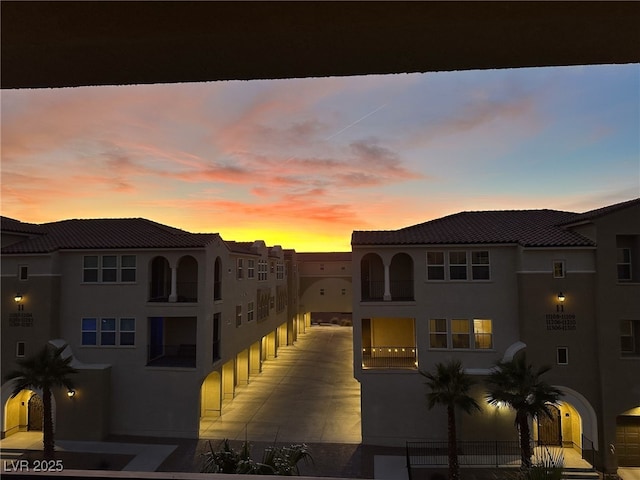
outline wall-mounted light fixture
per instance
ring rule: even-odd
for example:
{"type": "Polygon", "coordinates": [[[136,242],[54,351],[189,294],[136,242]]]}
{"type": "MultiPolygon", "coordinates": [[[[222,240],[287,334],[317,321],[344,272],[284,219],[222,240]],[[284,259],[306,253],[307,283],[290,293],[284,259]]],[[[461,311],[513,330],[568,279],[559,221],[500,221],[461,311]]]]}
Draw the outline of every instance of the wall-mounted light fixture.
{"type": "Polygon", "coordinates": [[[559,292],[558,297],[557,295],[558,301],[563,302],[564,302],[566,297],[565,296],[562,292],[559,292]]]}
{"type": "Polygon", "coordinates": [[[76,392],[74,389],[69,389],[67,393],[67,395],[69,398],[73,398],[75,396],[76,392]]]}
{"type": "Polygon", "coordinates": [[[16,293],[16,295],[14,296],[14,300],[16,303],[20,303],[18,302],[22,301],[23,297],[20,293],[16,293]]]}

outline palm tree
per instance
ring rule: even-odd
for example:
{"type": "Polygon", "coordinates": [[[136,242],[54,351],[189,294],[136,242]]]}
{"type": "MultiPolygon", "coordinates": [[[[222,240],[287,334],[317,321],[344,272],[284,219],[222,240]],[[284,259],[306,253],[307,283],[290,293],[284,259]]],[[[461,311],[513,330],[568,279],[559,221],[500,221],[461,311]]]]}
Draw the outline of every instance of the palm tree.
{"type": "Polygon", "coordinates": [[[545,366],[535,369],[531,364],[527,364],[525,354],[518,358],[504,362],[499,362],[488,379],[489,391],[487,397],[488,402],[497,406],[503,404],[516,411],[515,424],[519,433],[521,456],[521,466],[528,469],[531,465],[532,448],[531,443],[531,434],[529,424],[529,418],[535,419],[541,415],[545,415],[551,418],[551,412],[548,407],[551,404],[556,404],[562,394],[559,390],[539,378],[552,368],[545,366]]]}
{"type": "Polygon", "coordinates": [[[54,439],[51,396],[52,388],[64,386],[68,389],[72,389],[73,385],[69,378],[70,375],[78,371],[70,366],[71,356],[63,359],[61,355],[67,345],[57,348],[46,344],[38,353],[31,357],[17,361],[20,368],[6,375],[5,381],[14,380],[14,386],[11,398],[15,397],[23,390],[32,388],[41,390],[43,403],[43,447],[45,459],[54,459],[54,439]]]}
{"type": "Polygon", "coordinates": [[[429,410],[438,405],[444,405],[447,409],[448,433],[448,459],[449,467],[448,471],[450,480],[459,480],[459,467],[457,451],[456,422],[455,409],[457,407],[470,414],[475,409],[480,410],[480,406],[469,394],[470,389],[474,382],[464,371],[461,362],[457,360],[453,360],[448,363],[437,363],[435,373],[420,371],[420,374],[427,378],[426,384],[431,389],[427,396],[429,410]]]}

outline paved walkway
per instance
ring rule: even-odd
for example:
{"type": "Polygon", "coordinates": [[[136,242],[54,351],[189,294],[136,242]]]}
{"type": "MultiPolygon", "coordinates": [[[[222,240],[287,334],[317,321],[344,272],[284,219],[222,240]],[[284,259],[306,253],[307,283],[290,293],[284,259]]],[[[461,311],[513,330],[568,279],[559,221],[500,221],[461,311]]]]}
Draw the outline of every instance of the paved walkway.
{"type": "Polygon", "coordinates": [[[235,399],[224,404],[221,417],[205,419],[201,423],[200,438],[240,440],[248,439],[253,442],[286,442],[359,444],[361,440],[360,405],[360,385],[353,377],[352,328],[336,326],[314,326],[298,338],[296,344],[278,349],[278,358],[264,362],[262,373],[251,378],[250,384],[237,389],[235,399]]]}

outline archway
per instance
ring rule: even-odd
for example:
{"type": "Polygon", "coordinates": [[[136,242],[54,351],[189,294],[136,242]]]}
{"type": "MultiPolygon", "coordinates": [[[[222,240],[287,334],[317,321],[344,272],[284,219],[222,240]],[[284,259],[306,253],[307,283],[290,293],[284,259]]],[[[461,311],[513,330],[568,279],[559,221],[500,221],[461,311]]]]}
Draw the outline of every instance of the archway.
{"type": "Polygon", "coordinates": [[[221,376],[218,371],[213,371],[203,381],[201,388],[201,417],[220,417],[222,401],[221,388],[222,390],[221,376]]]}
{"type": "MultiPolygon", "coordinates": [[[[33,390],[25,389],[18,393],[15,397],[11,397],[12,389],[12,382],[3,383],[1,390],[1,401],[4,406],[3,413],[1,417],[1,429],[3,438],[10,436],[17,433],[31,431],[42,431],[42,414],[39,414],[41,419],[38,421],[33,417],[38,415],[37,410],[42,408],[37,406],[42,404],[42,392],[38,389],[33,390]],[[31,402],[31,413],[30,410],[30,400],[35,397],[31,402]]],[[[51,394],[52,421],[53,420],[54,432],[56,425],[56,403],[55,396],[51,394]]]]}

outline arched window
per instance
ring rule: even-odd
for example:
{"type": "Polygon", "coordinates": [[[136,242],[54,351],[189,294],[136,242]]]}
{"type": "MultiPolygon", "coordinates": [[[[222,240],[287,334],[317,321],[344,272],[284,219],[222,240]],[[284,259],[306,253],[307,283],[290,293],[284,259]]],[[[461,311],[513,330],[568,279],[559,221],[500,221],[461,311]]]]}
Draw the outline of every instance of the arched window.
{"type": "Polygon", "coordinates": [[[392,259],[389,270],[390,282],[390,292],[393,301],[410,300],[414,300],[413,269],[413,261],[410,255],[403,253],[397,253],[392,259]]]}

